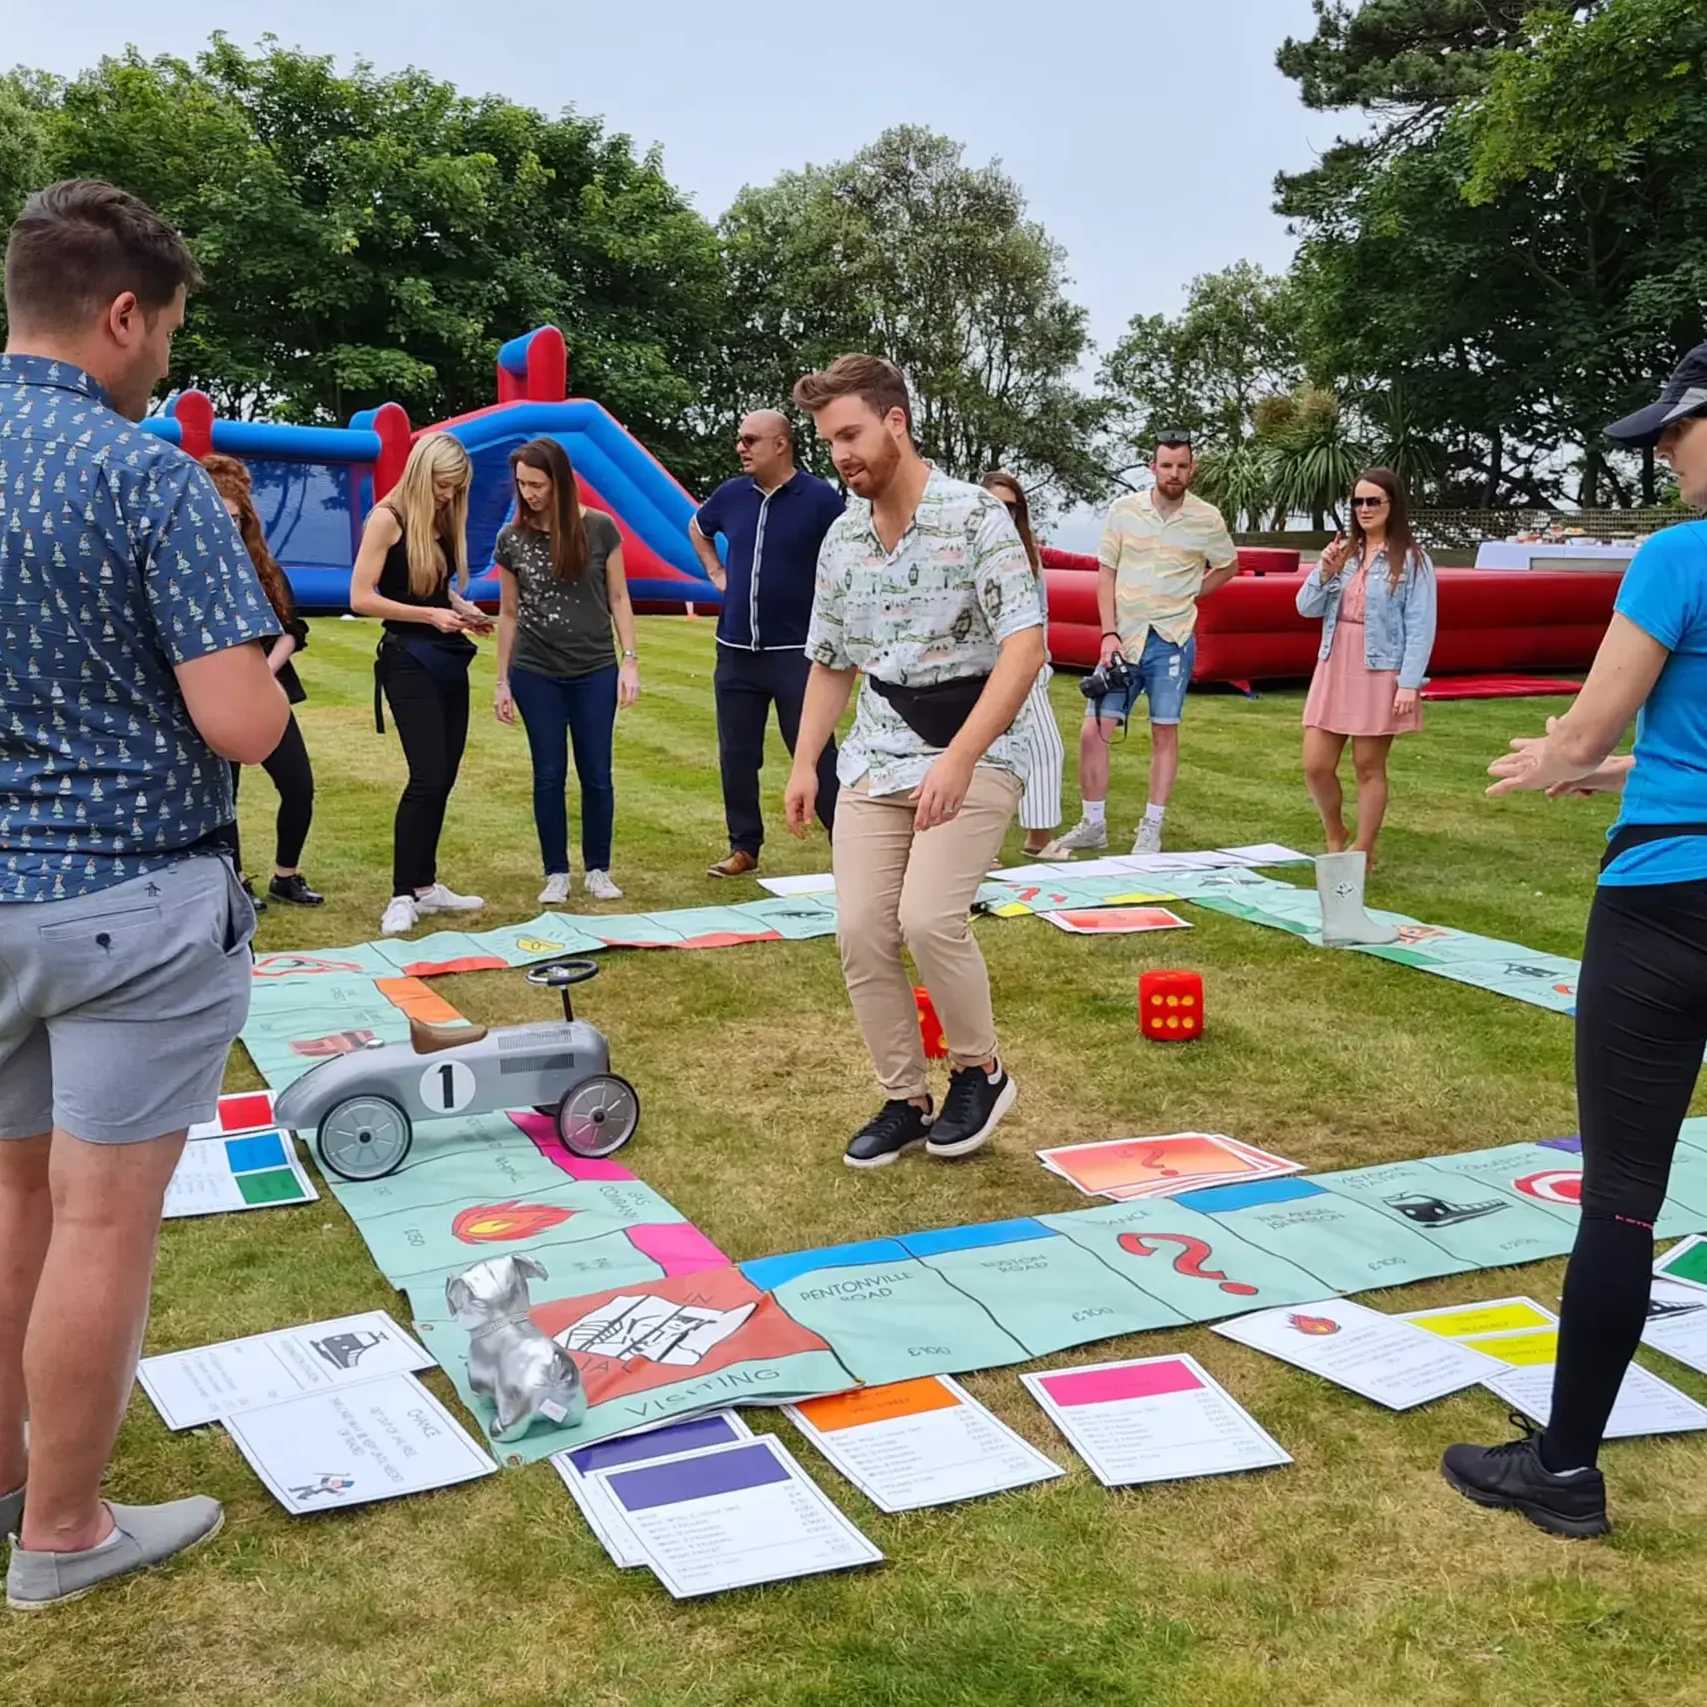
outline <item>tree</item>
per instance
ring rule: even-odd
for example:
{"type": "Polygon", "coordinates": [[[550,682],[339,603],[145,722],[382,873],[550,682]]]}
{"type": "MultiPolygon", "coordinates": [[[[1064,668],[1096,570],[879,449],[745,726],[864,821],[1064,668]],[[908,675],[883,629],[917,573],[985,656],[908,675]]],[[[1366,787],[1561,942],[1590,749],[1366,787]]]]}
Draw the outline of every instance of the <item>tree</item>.
{"type": "MultiPolygon", "coordinates": [[[[139,193],[186,232],[208,279],[175,350],[172,384],[204,387],[223,411],[334,422],[392,398],[422,421],[491,402],[494,353],[502,341],[549,319],[567,334],[575,390],[603,402],[690,482],[706,479],[722,458],[706,440],[702,400],[724,323],[722,271],[714,233],[665,178],[660,160],[572,112],[552,118],[497,97],[469,98],[418,71],[382,76],[360,63],[341,75],[331,59],[284,50],[270,41],[252,55],[218,35],[194,62],[129,54],[46,90],[44,175],[99,174],[139,193]]],[[[0,104],[0,175],[5,169],[6,106],[0,104]]]]}
{"type": "Polygon", "coordinates": [[[1302,376],[1296,348],[1294,298],[1287,280],[1246,261],[1219,272],[1196,277],[1189,288],[1186,308],[1175,320],[1159,315],[1135,316],[1099,371],[1099,383],[1112,400],[1125,454],[1147,461],[1159,433],[1169,428],[1189,429],[1209,452],[1230,452],[1252,432],[1252,413],[1260,398],[1296,384],[1302,376]]]}
{"type": "MultiPolygon", "coordinates": [[[[8,224],[17,216],[28,193],[46,180],[49,140],[46,113],[51,104],[51,90],[42,88],[41,81],[22,71],[0,76],[0,220],[8,224]]],[[[0,325],[4,324],[4,307],[0,303],[0,325]]]]}
{"type": "Polygon", "coordinates": [[[915,397],[915,428],[924,451],[951,473],[968,478],[997,463],[1068,498],[1091,498],[1107,488],[1107,476],[1090,449],[1108,406],[1078,390],[1073,377],[1089,346],[1085,311],[1067,299],[1063,252],[1026,213],[1024,197],[998,164],[968,167],[960,145],[919,127],[893,128],[847,162],[786,173],[769,186],[743,189],[720,225],[732,314],[719,406],[731,417],[743,407],[779,405],[799,375],[853,349],[886,355],[906,372],[915,397]]]}
{"type": "Polygon", "coordinates": [[[1278,520],[1296,514],[1310,514],[1313,529],[1321,531],[1325,515],[1332,514],[1336,527],[1341,525],[1341,509],[1369,456],[1358,440],[1352,415],[1331,390],[1304,386],[1295,392],[1266,399],[1256,412],[1257,445],[1265,460],[1269,495],[1278,520]]]}
{"type": "Polygon", "coordinates": [[[1641,399],[1701,328],[1707,219],[1707,129],[1698,56],[1680,76],[1677,43],[1699,29],[1702,1],[1608,0],[1529,18],[1527,6],[1464,0],[1369,0],[1359,6],[1322,1],[1315,38],[1283,47],[1279,61],[1311,105],[1357,104],[1371,117],[1371,133],[1333,148],[1315,170],[1278,181],[1279,205],[1304,236],[1297,267],[1304,341],[1313,375],[1343,388],[1402,383],[1416,430],[1441,446],[1442,496],[1547,503],[1562,497],[1574,475],[1578,503],[1633,497],[1629,462],[1606,453],[1602,425],[1641,399]]]}

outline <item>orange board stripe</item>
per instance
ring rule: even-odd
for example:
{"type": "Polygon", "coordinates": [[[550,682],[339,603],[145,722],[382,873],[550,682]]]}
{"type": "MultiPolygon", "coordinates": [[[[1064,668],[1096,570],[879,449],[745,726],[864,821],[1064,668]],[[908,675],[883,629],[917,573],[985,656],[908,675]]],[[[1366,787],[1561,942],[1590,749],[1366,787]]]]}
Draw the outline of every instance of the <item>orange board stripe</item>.
{"type": "Polygon", "coordinates": [[[815,1428],[824,1433],[958,1406],[961,1400],[936,1377],[924,1377],[801,1402],[796,1407],[815,1428]]]}
{"type": "Polygon", "coordinates": [[[395,1006],[412,1018],[427,1024],[452,1024],[462,1021],[465,1017],[446,1000],[416,977],[375,980],[377,989],[395,1006]]]}

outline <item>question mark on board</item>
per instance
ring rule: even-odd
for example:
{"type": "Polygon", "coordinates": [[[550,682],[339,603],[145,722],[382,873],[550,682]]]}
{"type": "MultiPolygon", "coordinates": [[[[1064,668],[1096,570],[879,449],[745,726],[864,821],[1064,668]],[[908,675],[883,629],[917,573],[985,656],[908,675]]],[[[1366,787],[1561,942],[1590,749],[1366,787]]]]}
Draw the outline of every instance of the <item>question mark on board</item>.
{"type": "Polygon", "coordinates": [[[1206,1241],[1187,1235],[1168,1233],[1137,1234],[1128,1232],[1120,1235],[1117,1241],[1121,1249],[1132,1255],[1147,1257],[1159,1253],[1157,1247],[1166,1244],[1176,1244],[1182,1247],[1172,1263],[1174,1271],[1185,1276],[1218,1282],[1222,1291],[1239,1296],[1256,1296],[1258,1288],[1245,1283],[1228,1280],[1223,1271],[1209,1270],[1202,1266],[1212,1255],[1212,1248],[1206,1241]]]}
{"type": "Polygon", "coordinates": [[[1146,1169],[1153,1171],[1161,1178],[1179,1178],[1178,1170],[1162,1166],[1166,1153],[1162,1146],[1151,1146],[1141,1159],[1140,1165],[1146,1169]]]}

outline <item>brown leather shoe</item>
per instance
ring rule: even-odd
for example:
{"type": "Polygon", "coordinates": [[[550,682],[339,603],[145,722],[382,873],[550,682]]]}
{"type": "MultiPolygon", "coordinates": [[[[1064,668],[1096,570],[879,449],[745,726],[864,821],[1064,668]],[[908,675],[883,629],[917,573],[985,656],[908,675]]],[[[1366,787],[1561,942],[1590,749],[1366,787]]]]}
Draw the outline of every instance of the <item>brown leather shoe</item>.
{"type": "Polygon", "coordinates": [[[708,875],[717,878],[730,878],[744,876],[757,870],[759,862],[756,856],[743,850],[733,850],[725,859],[708,867],[708,875]]]}

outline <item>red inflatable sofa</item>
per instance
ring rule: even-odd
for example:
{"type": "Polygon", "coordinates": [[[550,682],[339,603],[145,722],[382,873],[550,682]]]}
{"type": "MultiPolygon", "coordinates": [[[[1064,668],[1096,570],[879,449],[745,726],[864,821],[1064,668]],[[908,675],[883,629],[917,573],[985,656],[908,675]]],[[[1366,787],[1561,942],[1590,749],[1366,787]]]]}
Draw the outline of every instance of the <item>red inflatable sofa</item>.
{"type": "MultiPolygon", "coordinates": [[[[1439,569],[1439,621],[1430,671],[1432,677],[1504,672],[1585,671],[1607,627],[1621,576],[1615,573],[1439,569]]],[[[1296,551],[1240,548],[1240,575],[1204,600],[1199,613],[1194,681],[1245,684],[1258,680],[1303,679],[1312,674],[1320,639],[1320,622],[1298,616],[1294,601],[1304,573],[1296,551]]],[[[1050,616],[1049,643],[1055,663],[1086,669],[1095,666],[1102,631],[1096,604],[1096,559],[1086,555],[1044,550],[1050,616]]]]}

